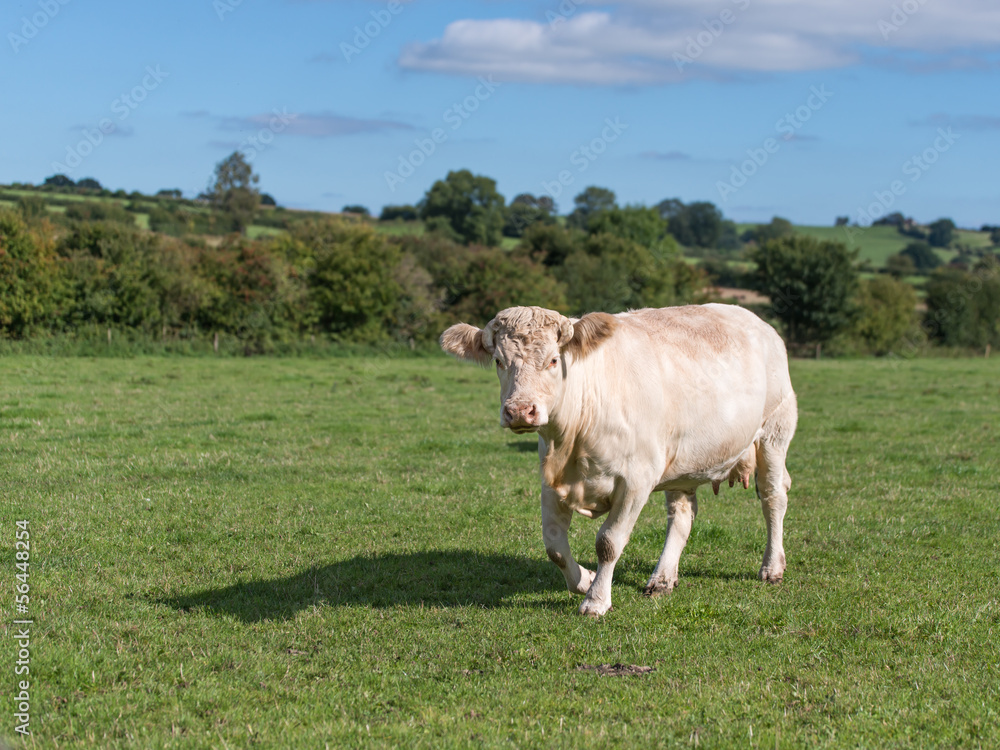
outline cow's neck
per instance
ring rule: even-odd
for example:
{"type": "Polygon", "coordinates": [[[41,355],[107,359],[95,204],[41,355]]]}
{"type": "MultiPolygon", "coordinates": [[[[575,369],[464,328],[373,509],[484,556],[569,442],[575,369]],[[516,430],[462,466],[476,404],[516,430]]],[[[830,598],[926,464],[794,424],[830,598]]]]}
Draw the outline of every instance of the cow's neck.
{"type": "Polygon", "coordinates": [[[572,474],[579,460],[585,453],[586,415],[594,413],[585,395],[588,391],[582,380],[584,373],[574,373],[574,380],[567,379],[562,395],[550,412],[547,424],[538,430],[546,445],[546,453],[542,460],[542,470],[544,481],[561,495],[567,490],[567,468],[572,474]]]}

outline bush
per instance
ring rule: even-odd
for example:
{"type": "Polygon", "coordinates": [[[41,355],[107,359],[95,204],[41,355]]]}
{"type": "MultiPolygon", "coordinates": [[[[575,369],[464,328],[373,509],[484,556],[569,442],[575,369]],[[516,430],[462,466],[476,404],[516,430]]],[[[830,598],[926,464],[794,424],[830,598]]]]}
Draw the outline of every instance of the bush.
{"type": "Polygon", "coordinates": [[[85,222],[94,222],[99,221],[116,222],[135,227],[135,218],[117,202],[107,201],[77,201],[67,207],[64,215],[69,220],[85,222]]]}
{"type": "Polygon", "coordinates": [[[861,282],[857,302],[858,311],[853,330],[856,337],[863,343],[867,350],[877,355],[888,354],[901,344],[909,334],[914,333],[917,297],[913,287],[887,276],[881,276],[861,282]]]}
{"type": "Polygon", "coordinates": [[[517,257],[497,248],[473,247],[469,248],[463,278],[462,290],[452,305],[445,311],[451,319],[481,325],[493,318],[498,311],[512,306],[533,305],[563,311],[567,309],[566,298],[563,287],[548,274],[544,267],[524,257],[517,257]]]}
{"type": "Polygon", "coordinates": [[[156,236],[116,222],[85,222],[77,225],[58,245],[58,253],[64,257],[71,298],[65,319],[70,327],[91,324],[153,330],[161,324],[158,300],[150,284],[150,267],[157,255],[159,240],[156,236]]]}
{"type": "Polygon", "coordinates": [[[23,338],[44,327],[55,318],[63,290],[60,265],[51,240],[38,232],[29,230],[22,218],[10,210],[0,208],[0,335],[6,337],[23,338]]]}
{"type": "Polygon", "coordinates": [[[17,211],[26,222],[32,222],[48,215],[47,206],[46,202],[40,195],[20,196],[17,201],[17,211]]]}
{"type": "Polygon", "coordinates": [[[500,249],[477,246],[463,246],[438,236],[426,235],[422,237],[402,237],[397,240],[401,250],[429,273],[434,286],[436,298],[446,321],[460,320],[481,325],[489,321],[499,310],[516,305],[535,305],[560,310],[566,310],[566,299],[562,285],[551,276],[543,266],[524,253],[512,254],[500,249]]]}
{"type": "Polygon", "coordinates": [[[689,302],[703,286],[703,280],[698,273],[676,258],[658,257],[650,250],[635,242],[609,234],[603,233],[588,236],[582,245],[568,256],[563,266],[554,268],[555,274],[566,286],[570,311],[576,315],[598,310],[612,313],[643,307],[660,307],[689,302]]]}
{"type": "Polygon", "coordinates": [[[926,298],[927,310],[923,326],[933,341],[948,346],[980,348],[987,346],[1000,346],[1000,258],[991,254],[978,263],[972,272],[953,269],[942,269],[935,272],[928,281],[926,287],[926,298]]]}
{"type": "Polygon", "coordinates": [[[233,235],[218,248],[200,251],[198,273],[208,284],[200,290],[206,295],[198,314],[200,327],[210,331],[224,331],[235,335],[240,341],[246,354],[263,353],[271,350],[275,343],[286,340],[296,329],[304,306],[305,292],[286,260],[270,250],[265,243],[233,235]]]}
{"type": "Polygon", "coordinates": [[[733,264],[721,258],[714,256],[710,256],[701,261],[698,266],[711,284],[721,287],[746,288],[748,281],[748,273],[738,265],[733,264]]]}
{"type": "Polygon", "coordinates": [[[295,228],[288,240],[279,241],[278,249],[283,252],[299,273],[304,275],[308,298],[309,311],[307,319],[338,340],[375,341],[390,338],[394,329],[404,291],[395,274],[401,259],[400,248],[389,243],[369,225],[332,219],[306,222],[295,228]]]}

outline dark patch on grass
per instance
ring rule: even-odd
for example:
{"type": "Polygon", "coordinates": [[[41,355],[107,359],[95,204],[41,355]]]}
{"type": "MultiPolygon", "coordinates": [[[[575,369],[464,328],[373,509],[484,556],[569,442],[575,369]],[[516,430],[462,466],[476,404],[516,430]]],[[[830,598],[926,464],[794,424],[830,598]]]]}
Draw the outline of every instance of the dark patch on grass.
{"type": "Polygon", "coordinates": [[[183,611],[202,609],[214,614],[236,617],[246,622],[292,618],[301,609],[319,604],[330,606],[367,606],[379,608],[410,606],[462,607],[471,605],[487,608],[504,607],[506,600],[520,594],[544,592],[561,593],[562,588],[556,578],[556,569],[546,560],[454,550],[398,554],[359,556],[344,561],[310,569],[291,576],[246,582],[186,595],[161,599],[157,601],[183,611]]]}
{"type": "Polygon", "coordinates": [[[247,422],[269,422],[278,421],[278,416],[270,412],[262,412],[264,413],[249,414],[242,417],[240,421],[247,422]]]}
{"type": "Polygon", "coordinates": [[[532,442],[527,442],[521,441],[507,444],[508,448],[521,453],[538,453],[538,444],[537,439],[532,442]]]}

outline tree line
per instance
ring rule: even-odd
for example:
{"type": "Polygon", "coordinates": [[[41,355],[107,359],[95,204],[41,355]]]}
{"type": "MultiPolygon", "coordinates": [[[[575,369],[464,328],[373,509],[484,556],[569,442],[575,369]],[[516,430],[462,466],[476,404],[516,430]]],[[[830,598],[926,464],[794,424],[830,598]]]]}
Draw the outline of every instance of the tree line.
{"type": "MultiPolygon", "coordinates": [[[[655,206],[618,205],[614,192],[593,185],[576,196],[572,212],[560,218],[551,199],[520,194],[508,206],[491,179],[461,169],[434,183],[417,206],[387,206],[374,224],[360,206],[342,216],[315,216],[286,225],[287,231],[275,237],[250,239],[233,224],[231,233],[216,239],[182,232],[148,232],[137,227],[132,215],[116,203],[69,206],[57,225],[32,199],[21,199],[16,209],[0,209],[0,337],[20,339],[54,336],[95,336],[107,329],[126,330],[145,337],[196,340],[219,333],[236,339],[246,353],[265,352],[287,342],[315,336],[338,342],[430,342],[451,322],[486,323],[499,308],[532,303],[572,314],[700,302],[710,299],[713,267],[707,260],[697,265],[682,257],[680,244],[731,253],[745,247],[739,282],[768,298],[756,310],[780,328],[793,349],[885,354],[919,351],[928,344],[973,348],[1000,345],[1000,284],[995,253],[984,253],[968,267],[930,269],[921,313],[915,289],[892,273],[863,279],[855,253],[842,244],[795,234],[790,223],[777,218],[740,234],[713,204],[666,200],[655,206]],[[420,221],[424,232],[396,234],[378,230],[381,222],[420,221]]],[[[220,217],[242,212],[245,227],[257,201],[254,174],[238,164],[222,162],[210,196],[220,217]]]]}

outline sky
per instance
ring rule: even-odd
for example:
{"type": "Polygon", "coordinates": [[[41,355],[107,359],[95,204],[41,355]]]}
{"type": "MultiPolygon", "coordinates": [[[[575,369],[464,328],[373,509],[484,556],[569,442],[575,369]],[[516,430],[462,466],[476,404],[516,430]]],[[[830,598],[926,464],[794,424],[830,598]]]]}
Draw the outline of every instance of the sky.
{"type": "Polygon", "coordinates": [[[552,196],[563,214],[573,210],[573,197],[591,184],[612,189],[621,204],[653,205],[666,198],[712,201],[736,221],[766,221],[776,214],[800,224],[830,225],[840,215],[862,224],[894,210],[927,222],[946,216],[965,228],[1000,223],[1000,8],[995,0],[627,0],[617,2],[488,0],[177,0],[173,2],[126,2],[122,0],[12,0],[0,9],[0,182],[40,182],[56,172],[95,178],[108,188],[150,192],[175,187],[191,198],[208,187],[216,163],[240,148],[260,176],[260,187],[285,207],[334,211],[361,204],[377,214],[384,205],[414,203],[451,170],[465,169],[493,178],[508,201],[520,193],[552,196]]]}

